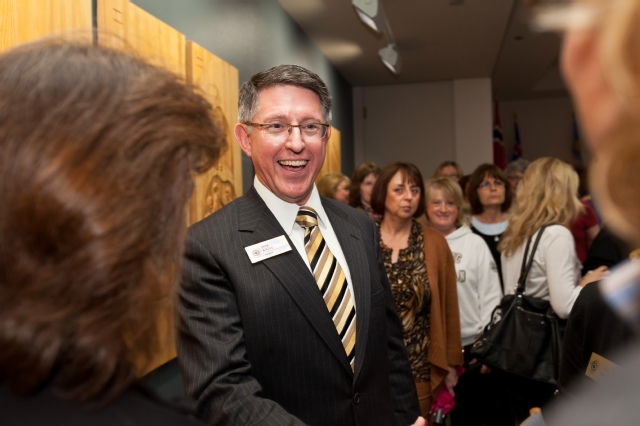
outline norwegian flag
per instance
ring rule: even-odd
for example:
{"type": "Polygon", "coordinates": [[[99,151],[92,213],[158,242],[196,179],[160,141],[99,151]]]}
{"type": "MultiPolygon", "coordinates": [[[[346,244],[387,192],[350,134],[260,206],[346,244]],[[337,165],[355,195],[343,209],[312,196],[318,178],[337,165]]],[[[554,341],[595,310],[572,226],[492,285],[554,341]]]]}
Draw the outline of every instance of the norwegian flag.
{"type": "Polygon", "coordinates": [[[498,103],[496,100],[495,105],[495,117],[494,121],[493,142],[493,148],[494,164],[504,170],[507,164],[506,161],[506,153],[502,134],[501,123],[499,115],[498,103]]]}

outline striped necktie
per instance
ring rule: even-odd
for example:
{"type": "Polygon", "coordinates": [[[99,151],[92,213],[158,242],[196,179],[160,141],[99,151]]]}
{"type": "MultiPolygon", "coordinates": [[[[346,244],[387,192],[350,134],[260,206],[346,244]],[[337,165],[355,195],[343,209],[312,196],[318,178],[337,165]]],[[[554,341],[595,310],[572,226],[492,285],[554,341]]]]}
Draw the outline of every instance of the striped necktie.
{"type": "Polygon", "coordinates": [[[346,352],[348,360],[353,371],[354,365],[355,344],[356,338],[356,312],[351,293],[348,288],[347,281],[343,270],[335,257],[331,252],[322,235],[318,226],[317,212],[309,206],[304,206],[299,209],[296,221],[304,230],[304,237],[305,249],[313,274],[346,352]]]}

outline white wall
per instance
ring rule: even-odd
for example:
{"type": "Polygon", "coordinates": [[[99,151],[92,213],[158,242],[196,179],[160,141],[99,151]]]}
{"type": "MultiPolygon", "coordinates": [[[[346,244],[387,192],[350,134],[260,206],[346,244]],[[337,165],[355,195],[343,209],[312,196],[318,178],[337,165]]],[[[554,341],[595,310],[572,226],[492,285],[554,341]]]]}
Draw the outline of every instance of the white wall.
{"type": "Polygon", "coordinates": [[[451,159],[458,163],[466,174],[470,174],[480,163],[493,163],[492,109],[491,80],[487,78],[454,80],[454,114],[455,136],[455,156],[451,159]]]}
{"type": "MultiPolygon", "coordinates": [[[[555,98],[553,99],[543,99],[500,102],[499,109],[505,146],[508,160],[510,160],[515,139],[514,118],[517,117],[518,125],[524,158],[532,161],[540,157],[551,156],[573,163],[572,144],[573,139],[572,128],[574,109],[570,98],[555,98]]],[[[581,140],[583,158],[588,159],[588,153],[584,144],[581,140]]]]}
{"type": "Polygon", "coordinates": [[[470,173],[479,163],[492,161],[492,134],[491,89],[490,79],[470,79],[416,84],[363,87],[357,87],[353,89],[355,155],[356,165],[366,161],[373,161],[382,166],[397,160],[412,162],[418,166],[425,178],[431,176],[439,164],[447,160],[453,160],[460,163],[466,173],[470,173]]]}

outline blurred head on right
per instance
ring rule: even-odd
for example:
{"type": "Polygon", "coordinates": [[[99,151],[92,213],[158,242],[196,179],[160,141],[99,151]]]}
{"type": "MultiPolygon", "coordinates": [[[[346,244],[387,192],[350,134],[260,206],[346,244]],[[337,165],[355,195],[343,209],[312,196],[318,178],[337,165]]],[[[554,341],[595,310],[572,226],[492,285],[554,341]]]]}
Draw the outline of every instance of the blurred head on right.
{"type": "Polygon", "coordinates": [[[591,185],[598,205],[606,222],[622,237],[635,246],[640,246],[640,172],[640,113],[640,0],[568,0],[559,2],[555,7],[542,9],[537,18],[537,25],[544,29],[559,30],[565,34],[561,57],[561,68],[573,97],[581,127],[594,154],[594,161],[590,170],[591,185]]]}

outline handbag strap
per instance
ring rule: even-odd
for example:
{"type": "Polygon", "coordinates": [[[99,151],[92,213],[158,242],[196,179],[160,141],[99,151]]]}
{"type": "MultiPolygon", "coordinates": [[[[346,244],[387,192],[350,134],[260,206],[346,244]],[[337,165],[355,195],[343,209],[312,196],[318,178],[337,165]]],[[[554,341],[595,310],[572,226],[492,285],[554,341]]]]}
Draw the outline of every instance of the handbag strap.
{"type": "Polygon", "coordinates": [[[524,294],[526,284],[526,280],[533,262],[533,259],[536,251],[543,232],[546,227],[551,225],[549,224],[542,226],[539,230],[531,252],[531,254],[527,262],[527,258],[529,255],[529,251],[533,235],[528,240],[527,245],[525,251],[521,268],[521,272],[516,288],[516,294],[524,294]]]}

